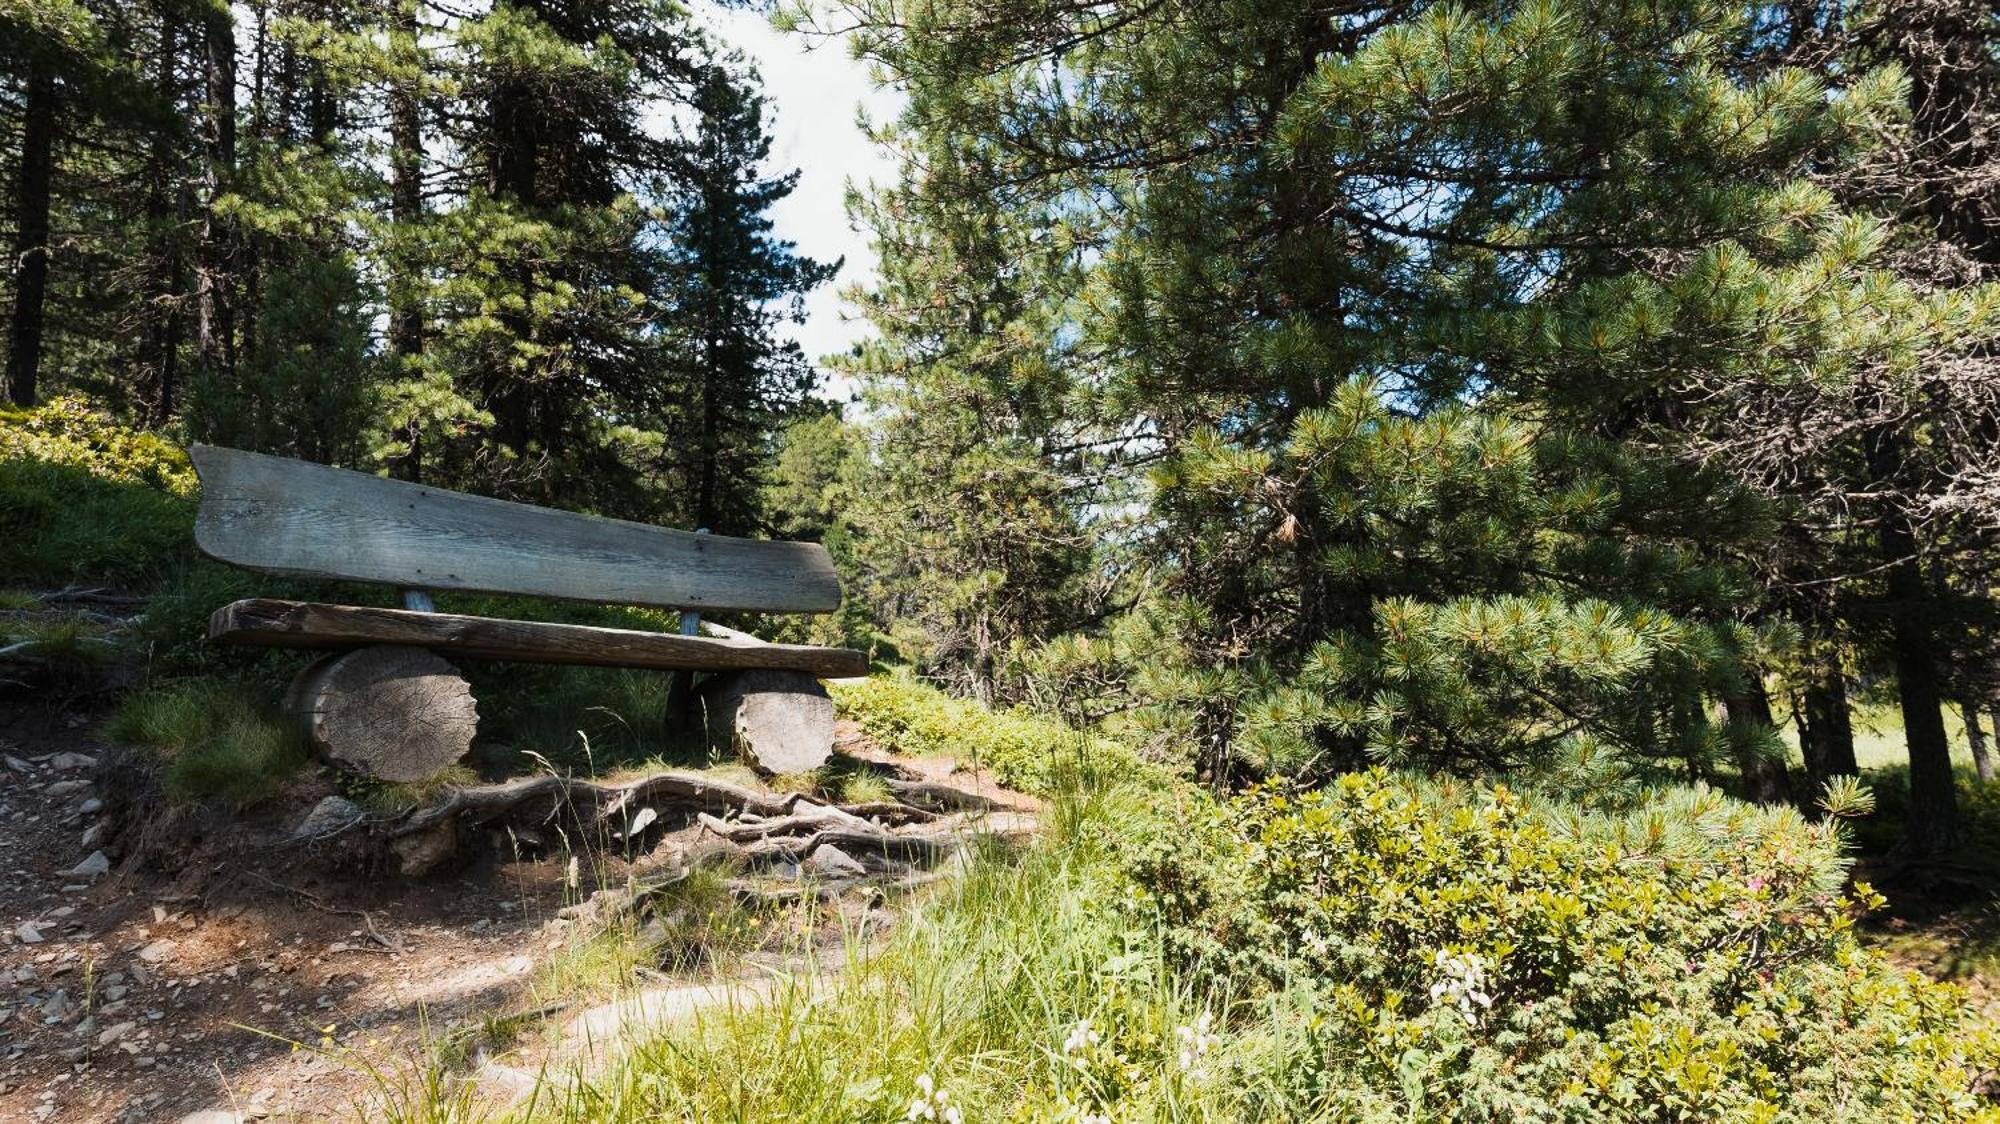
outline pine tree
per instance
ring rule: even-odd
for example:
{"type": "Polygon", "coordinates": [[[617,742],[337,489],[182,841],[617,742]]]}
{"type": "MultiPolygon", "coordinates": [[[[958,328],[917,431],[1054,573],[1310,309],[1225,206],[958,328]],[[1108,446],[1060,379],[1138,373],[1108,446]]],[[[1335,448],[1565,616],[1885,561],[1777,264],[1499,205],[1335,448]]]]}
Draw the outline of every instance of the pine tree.
{"type": "MultiPolygon", "coordinates": [[[[1812,174],[1850,163],[1880,131],[1897,89],[1863,73],[1835,93],[1796,70],[1751,67],[1767,34],[1746,12],[1708,6],[1504,4],[1325,11],[1274,1],[1112,10],[858,0],[837,6],[867,55],[911,88],[901,127],[914,136],[920,180],[923,206],[963,227],[1029,225],[1075,253],[1052,264],[1025,258],[1043,280],[1081,269],[1078,304],[1051,334],[1076,340],[1061,370],[1093,379],[1094,434],[1124,438],[1126,464],[1152,466],[1140,526],[1154,581],[1191,610],[1166,614],[1196,631],[1169,646],[1238,675],[1205,682],[1246,735],[1285,729],[1292,759],[1443,746],[1435,761],[1519,758],[1551,729],[1581,729],[1644,766],[1665,763],[1705,776],[1722,757],[1767,797],[1784,791],[1765,675],[1789,641],[1747,582],[1777,531],[1753,519],[1716,524],[1716,513],[1741,510],[1761,481],[1688,445],[1661,440],[1700,408],[1699,391],[1823,351],[1829,367],[1863,367],[1896,329],[1860,339],[1839,330],[1871,268],[1812,174]],[[1375,433],[1477,450],[1494,418],[1512,419],[1543,451],[1609,441],[1597,493],[1651,492],[1667,506],[1597,525],[1545,503],[1578,478],[1530,458],[1525,502],[1495,504],[1478,540],[1440,510],[1401,511],[1396,496],[1422,482],[1392,460],[1354,454],[1375,433]],[[1583,657],[1648,650],[1640,637],[1591,628],[1612,601],[1594,591],[1617,591],[1617,613],[1675,624],[1651,649],[1685,674],[1637,659],[1625,684],[1583,657]],[[1380,685],[1422,666],[1425,695],[1463,708],[1398,741],[1413,712],[1380,685]],[[1487,619],[1521,623],[1492,665],[1443,640],[1487,619]],[[1300,708],[1360,708],[1374,717],[1334,722],[1261,719],[1273,700],[1300,708]],[[1645,733],[1605,708],[1621,697],[1651,700],[1662,725],[1645,733]],[[1632,584],[1626,557],[1646,558],[1664,574],[1632,584]],[[1564,548],[1491,556],[1485,540],[1564,548]],[[1348,402],[1359,386],[1405,424],[1348,402]],[[1416,564],[1411,544],[1435,544],[1442,566],[1416,564]],[[1553,635],[1561,661],[1526,659],[1553,635]]],[[[1960,342],[1973,331],[1962,308],[1905,306],[1904,326],[1943,314],[1960,342]]],[[[876,316],[891,341],[911,337],[905,316],[876,316]]]]}
{"type": "Polygon", "coordinates": [[[822,263],[797,255],[791,243],[771,237],[770,209],[794,190],[799,174],[764,175],[772,144],[763,100],[738,58],[705,65],[689,102],[696,119],[683,156],[684,170],[665,203],[671,216],[664,228],[665,283],[653,299],[672,308],[668,332],[673,341],[675,380],[667,385],[688,407],[669,415],[661,400],[663,453],[672,460],[665,488],[687,495],[691,522],[723,534],[746,534],[762,529],[759,496],[763,468],[772,460],[776,435],[813,390],[817,376],[795,343],[777,338],[780,326],[803,321],[803,293],[831,279],[841,262],[822,263]]]}

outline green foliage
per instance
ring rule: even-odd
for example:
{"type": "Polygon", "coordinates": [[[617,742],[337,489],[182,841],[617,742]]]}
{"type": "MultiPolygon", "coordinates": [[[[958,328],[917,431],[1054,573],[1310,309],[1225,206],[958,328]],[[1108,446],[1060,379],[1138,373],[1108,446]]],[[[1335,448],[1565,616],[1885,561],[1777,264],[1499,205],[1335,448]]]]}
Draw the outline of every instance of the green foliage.
{"type": "Polygon", "coordinates": [[[182,799],[219,798],[241,808],[272,796],[308,766],[306,753],[294,727],[268,712],[260,701],[265,694],[255,685],[217,676],[161,683],[129,698],[114,716],[108,731],[113,738],[152,749],[165,763],[169,791],[182,799]]]}
{"type": "Polygon", "coordinates": [[[182,449],[156,435],[118,424],[75,397],[63,397],[30,411],[0,408],[0,567],[12,580],[57,585],[88,581],[144,586],[160,580],[174,562],[190,553],[196,478],[182,449]]]}
{"type": "Polygon", "coordinates": [[[189,428],[197,440],[330,464],[363,464],[363,434],[374,411],[378,379],[371,346],[366,299],[354,262],[341,255],[293,262],[269,277],[258,324],[265,342],[227,377],[211,372],[193,385],[189,428]]]}
{"type": "Polygon", "coordinates": [[[857,683],[831,684],[839,714],[858,723],[867,736],[887,750],[910,756],[955,758],[963,768],[989,770],[1001,784],[1032,793],[1051,793],[1065,777],[1105,771],[1128,772],[1143,769],[1128,747],[1099,735],[1080,730],[1022,708],[995,711],[948,694],[903,675],[875,675],[857,683]]]}
{"type": "MultiPolygon", "coordinates": [[[[931,1120],[1079,1120],[1084,1111],[1117,1113],[1116,1119],[1235,1120],[1231,1091],[1212,1079],[1223,1046],[1201,997],[1182,990],[1164,973],[1157,945],[1145,930],[1128,928],[1106,903],[1121,891],[1103,841],[1126,829],[1135,805],[1126,798],[1065,799],[1052,811],[1049,838],[1022,855],[983,848],[965,875],[918,905],[885,941],[865,949],[860,934],[852,934],[838,984],[804,975],[779,978],[761,1002],[714,1006],[664,1033],[642,1037],[612,1065],[577,1077],[553,1073],[538,1094],[537,1119],[594,1122],[721,1118],[749,1122],[829,1121],[887,1122],[909,1120],[918,1102],[931,1109],[931,1120]],[[1182,1065],[1183,1034],[1204,1027],[1197,1056],[1182,1065]]],[[[409,1106],[392,1119],[459,1119],[450,1101],[436,1099],[409,1106]]],[[[697,890],[696,909],[713,891],[697,890]]]]}
{"type": "MultiPolygon", "coordinates": [[[[1953,770],[1958,806],[1960,846],[1954,857],[1955,866],[1980,878],[2000,877],[2000,781],[1982,782],[1971,768],[1961,767],[1953,770]]],[[[1909,769],[1905,763],[1867,769],[1861,778],[1875,802],[1871,813],[1853,818],[1853,827],[1857,843],[1864,853],[1874,856],[1891,856],[1904,841],[1906,826],[1911,815],[1909,769]]]]}
{"type": "Polygon", "coordinates": [[[10,620],[0,617],[0,647],[18,648],[22,654],[47,666],[59,680],[81,677],[110,663],[118,656],[120,649],[116,642],[102,635],[103,631],[78,616],[52,620],[10,620]]]}
{"type": "Polygon", "coordinates": [[[1177,963],[1230,983],[1272,1022],[1239,1078],[1248,1089],[1270,1090],[1269,1114],[1288,1117],[1625,1120],[1969,1118],[1985,1107],[1982,1076],[2000,1056],[1994,1028],[1969,1016],[1964,992],[1897,969],[1855,942],[1854,916],[1881,901],[1863,884],[1844,897],[1839,829],[1784,810],[1759,810],[1702,788],[1669,790],[1629,814],[1606,817],[1541,805],[1501,786],[1429,785],[1379,771],[1348,775],[1319,793],[1255,792],[1207,815],[1133,839],[1128,862],[1149,903],[1159,910],[1177,963]]]}

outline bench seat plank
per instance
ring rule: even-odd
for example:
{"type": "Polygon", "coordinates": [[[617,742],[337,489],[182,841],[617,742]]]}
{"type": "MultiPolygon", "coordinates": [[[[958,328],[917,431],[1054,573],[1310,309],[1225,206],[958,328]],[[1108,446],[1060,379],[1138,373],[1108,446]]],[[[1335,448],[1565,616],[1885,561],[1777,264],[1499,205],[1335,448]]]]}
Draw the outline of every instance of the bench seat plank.
{"type": "Polygon", "coordinates": [[[818,544],[708,535],[515,503],[283,458],[197,444],[189,449],[203,486],[195,543],[207,556],[243,568],[286,575],[377,582],[416,589],[493,592],[591,602],[713,611],[828,612],[840,606],[840,588],[827,551],[818,544]]]}
{"type": "Polygon", "coordinates": [[[856,650],[657,633],[635,630],[257,598],[228,603],[211,615],[209,639],[244,646],[333,649],[379,644],[406,645],[460,653],[471,657],[522,662],[680,670],[776,669],[801,671],[828,678],[866,675],[869,667],[866,654],[856,650]]]}

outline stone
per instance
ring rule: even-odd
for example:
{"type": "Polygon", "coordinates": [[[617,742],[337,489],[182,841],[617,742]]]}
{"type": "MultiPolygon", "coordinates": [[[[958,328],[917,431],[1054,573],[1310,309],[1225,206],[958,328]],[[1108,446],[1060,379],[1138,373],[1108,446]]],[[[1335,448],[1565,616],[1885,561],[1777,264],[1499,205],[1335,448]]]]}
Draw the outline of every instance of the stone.
{"type": "Polygon", "coordinates": [[[50,767],[59,770],[68,770],[84,768],[93,768],[97,763],[97,759],[90,755],[74,752],[63,752],[55,755],[49,762],[50,767]]]}
{"type": "Polygon", "coordinates": [[[808,857],[802,868],[826,879],[838,879],[864,876],[868,872],[862,864],[832,844],[821,844],[808,857]]]}
{"type": "Polygon", "coordinates": [[[26,761],[11,755],[5,755],[4,760],[8,767],[18,772],[26,773],[33,770],[33,766],[26,761]]]}
{"type": "Polygon", "coordinates": [[[39,944],[45,939],[40,930],[34,922],[23,922],[15,931],[15,935],[23,944],[39,944]]]}
{"type": "Polygon", "coordinates": [[[66,989],[57,989],[43,1004],[40,1010],[43,1017],[50,1020],[60,1020],[68,1015],[70,1008],[69,996],[66,989]]]}
{"type": "Polygon", "coordinates": [[[138,1028],[138,1022],[129,1020],[114,1024],[102,1030],[97,1037],[97,1043],[101,1046],[109,1046],[130,1034],[138,1028]]]}
{"type": "Polygon", "coordinates": [[[398,857],[400,870],[405,876],[416,877],[428,873],[444,863],[456,851],[456,833],[452,825],[448,823],[427,830],[395,838],[390,843],[390,848],[398,857]]]}
{"type": "Polygon", "coordinates": [[[294,841],[310,840],[332,835],[353,825],[365,817],[366,813],[358,804],[339,795],[330,795],[318,802],[292,830],[291,837],[294,841]]]}
{"type": "Polygon", "coordinates": [[[164,939],[154,941],[140,949],[137,954],[139,959],[148,964],[157,965],[169,959],[174,952],[175,946],[173,941],[164,939]]]}
{"type": "Polygon", "coordinates": [[[96,878],[108,873],[111,867],[110,861],[101,849],[93,852],[74,867],[62,874],[67,878],[96,878]]]}
{"type": "Polygon", "coordinates": [[[82,779],[73,779],[54,782],[48,785],[42,790],[45,796],[52,798],[62,798],[87,791],[92,787],[91,781],[82,779]]]}
{"type": "Polygon", "coordinates": [[[83,815],[91,815],[103,810],[104,804],[102,800],[94,796],[79,804],[77,811],[83,815]]]}
{"type": "Polygon", "coordinates": [[[90,826],[84,833],[81,839],[81,845],[87,848],[94,847],[102,838],[107,826],[105,821],[100,820],[90,826]]]}

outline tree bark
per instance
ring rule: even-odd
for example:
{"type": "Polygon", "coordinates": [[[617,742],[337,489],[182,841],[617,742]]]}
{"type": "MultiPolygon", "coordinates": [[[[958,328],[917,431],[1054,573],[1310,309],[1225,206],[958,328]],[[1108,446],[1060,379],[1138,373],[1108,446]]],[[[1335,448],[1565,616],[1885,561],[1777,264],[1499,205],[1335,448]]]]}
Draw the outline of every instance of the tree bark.
{"type": "Polygon", "coordinates": [[[300,719],[310,744],[327,759],[363,775],[394,782],[416,782],[430,779],[457,762],[470,749],[477,727],[476,705],[467,684],[451,664],[424,648],[377,645],[326,657],[301,672],[288,694],[287,707],[300,719]]]}
{"type": "Polygon", "coordinates": [[[1759,803],[1771,804],[1788,801],[1792,797],[1790,776],[1783,760],[1757,751],[1752,741],[1776,729],[1768,693],[1756,667],[1745,667],[1746,682],[1743,690],[1724,699],[1725,716],[1732,727],[1731,742],[1748,797],[1759,803]]]}
{"type": "Polygon", "coordinates": [[[1959,704],[1964,720],[1969,745],[1976,773],[1981,782],[1991,782],[1994,778],[1994,770],[1987,743],[1986,734],[1980,724],[1980,712],[1976,701],[1968,695],[1962,695],[1959,704]]]}
{"type": "Polygon", "coordinates": [[[26,88],[21,156],[16,195],[16,233],[14,266],[15,298],[7,362],[8,393],[13,404],[26,408],[38,402],[48,268],[51,185],[59,94],[52,64],[43,59],[35,61],[26,88]]]}
{"type": "MultiPolygon", "coordinates": [[[[147,384],[141,391],[147,424],[156,428],[169,422],[177,405],[179,362],[185,288],[184,260],[180,226],[190,211],[185,185],[177,183],[180,162],[173,132],[161,129],[152,137],[147,172],[148,259],[152,273],[146,305],[141,365],[147,384]]],[[[179,47],[179,23],[170,7],[162,6],[153,80],[154,93],[164,105],[178,105],[179,95],[176,71],[179,47]]]]}
{"type": "Polygon", "coordinates": [[[203,223],[197,291],[197,361],[204,377],[227,377],[234,372],[234,252],[233,223],[218,211],[218,203],[235,168],[236,138],[236,48],[233,17],[228,7],[219,5],[206,12],[203,31],[206,89],[203,223]]]}
{"type": "Polygon", "coordinates": [[[1825,782],[1833,777],[1858,775],[1844,672],[1836,663],[1829,663],[1803,691],[1801,748],[1814,799],[1823,790],[1825,782]]]}

